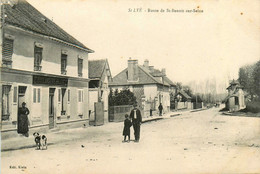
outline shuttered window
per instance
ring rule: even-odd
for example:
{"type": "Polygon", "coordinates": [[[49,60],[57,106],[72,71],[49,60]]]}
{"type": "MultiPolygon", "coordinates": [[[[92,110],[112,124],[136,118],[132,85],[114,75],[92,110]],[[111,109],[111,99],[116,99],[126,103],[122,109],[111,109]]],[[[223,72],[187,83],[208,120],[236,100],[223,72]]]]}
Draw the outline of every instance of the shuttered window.
{"type": "Polygon", "coordinates": [[[2,53],[3,57],[3,59],[11,60],[12,59],[13,49],[13,43],[14,41],[10,39],[4,38],[3,47],[2,53]]]}
{"type": "Polygon", "coordinates": [[[41,89],[39,88],[33,88],[33,103],[40,103],[41,101],[41,89]]]}
{"type": "Polygon", "coordinates": [[[2,120],[9,120],[10,112],[10,96],[11,86],[3,86],[2,97],[2,120]]]}
{"type": "Polygon", "coordinates": [[[61,57],[61,74],[62,74],[66,75],[67,71],[66,72],[67,62],[67,55],[66,54],[62,54],[61,57]]]}
{"type": "Polygon", "coordinates": [[[81,77],[82,77],[83,73],[82,74],[83,66],[83,59],[78,58],[78,76],[81,77]]]}
{"type": "Polygon", "coordinates": [[[34,70],[37,71],[41,71],[41,67],[42,57],[42,52],[43,48],[42,48],[35,46],[34,51],[34,70]]]}
{"type": "Polygon", "coordinates": [[[78,90],[78,102],[83,102],[83,90],[78,90]]]}

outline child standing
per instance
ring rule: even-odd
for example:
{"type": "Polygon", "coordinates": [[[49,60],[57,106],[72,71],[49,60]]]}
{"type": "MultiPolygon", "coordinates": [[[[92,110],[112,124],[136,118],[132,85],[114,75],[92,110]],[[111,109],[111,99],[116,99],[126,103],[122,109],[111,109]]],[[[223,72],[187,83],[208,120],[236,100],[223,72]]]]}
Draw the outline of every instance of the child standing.
{"type": "Polygon", "coordinates": [[[127,142],[130,142],[130,128],[132,125],[132,124],[129,118],[128,114],[125,115],[124,127],[123,131],[124,141],[122,142],[126,142],[126,137],[128,136],[128,141],[127,142]]]}

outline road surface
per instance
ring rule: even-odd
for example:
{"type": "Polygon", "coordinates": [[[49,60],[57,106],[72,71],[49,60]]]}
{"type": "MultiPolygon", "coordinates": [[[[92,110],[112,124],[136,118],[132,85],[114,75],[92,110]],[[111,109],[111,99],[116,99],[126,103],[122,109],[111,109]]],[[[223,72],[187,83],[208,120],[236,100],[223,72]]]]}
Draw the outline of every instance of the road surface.
{"type": "MultiPolygon", "coordinates": [[[[78,134],[80,138],[66,142],[50,145],[47,150],[36,150],[33,148],[12,151],[2,152],[1,156],[1,169],[3,174],[15,173],[42,174],[52,173],[65,174],[88,174],[108,173],[115,174],[139,173],[141,174],[150,173],[154,174],[173,173],[260,173],[260,118],[245,117],[225,116],[221,115],[216,108],[203,111],[191,113],[187,113],[182,115],[153,122],[142,124],[141,129],[141,138],[139,143],[132,142],[128,143],[122,143],[123,138],[122,133],[123,127],[123,123],[110,123],[104,126],[74,129],[56,133],[56,137],[72,134],[78,134]]],[[[133,139],[133,129],[131,129],[131,139],[133,139]]]]}

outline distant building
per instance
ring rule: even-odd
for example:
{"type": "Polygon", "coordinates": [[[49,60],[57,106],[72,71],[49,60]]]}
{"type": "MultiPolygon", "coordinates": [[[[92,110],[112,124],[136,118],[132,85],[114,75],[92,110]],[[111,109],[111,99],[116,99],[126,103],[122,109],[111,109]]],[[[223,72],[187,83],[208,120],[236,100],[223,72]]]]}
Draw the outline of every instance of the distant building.
{"type": "Polygon", "coordinates": [[[246,107],[245,103],[245,99],[244,92],[242,87],[239,83],[238,81],[234,80],[230,82],[230,86],[227,88],[228,92],[228,96],[226,97],[224,101],[225,101],[225,107],[231,111],[237,111],[245,108],[246,107]]]}
{"type": "Polygon", "coordinates": [[[143,65],[138,65],[138,60],[130,59],[128,61],[128,67],[118,74],[113,78],[113,82],[109,83],[109,87],[113,89],[118,89],[120,90],[124,88],[129,88],[133,92],[137,99],[138,105],[145,115],[148,116],[151,108],[154,111],[158,111],[158,107],[161,102],[165,111],[163,112],[168,112],[170,109],[170,93],[175,90],[176,86],[166,75],[165,69],[159,70],[154,68],[154,66],[149,66],[149,61],[146,59],[143,65]]]}
{"type": "Polygon", "coordinates": [[[17,116],[18,108],[21,107],[22,102],[26,102],[30,111],[29,118],[31,124],[30,129],[49,129],[81,125],[88,123],[88,54],[93,52],[54,23],[43,15],[25,0],[19,0],[14,4],[7,4],[3,5],[4,20],[3,21],[3,44],[1,72],[1,104],[2,137],[12,133],[16,133],[17,125],[17,116]]]}
{"type": "Polygon", "coordinates": [[[182,91],[180,91],[176,93],[174,98],[175,100],[175,108],[176,110],[181,109],[193,109],[193,106],[191,101],[192,99],[193,98],[186,93],[187,92],[180,90],[182,91]]]}
{"type": "Polygon", "coordinates": [[[104,122],[108,122],[108,98],[109,92],[108,83],[112,82],[112,77],[108,61],[107,59],[103,59],[101,60],[89,60],[89,80],[90,78],[89,87],[89,102],[90,118],[90,122],[94,120],[95,120],[95,113],[96,115],[94,104],[97,102],[103,102],[104,106],[103,110],[104,112],[104,122]]]}

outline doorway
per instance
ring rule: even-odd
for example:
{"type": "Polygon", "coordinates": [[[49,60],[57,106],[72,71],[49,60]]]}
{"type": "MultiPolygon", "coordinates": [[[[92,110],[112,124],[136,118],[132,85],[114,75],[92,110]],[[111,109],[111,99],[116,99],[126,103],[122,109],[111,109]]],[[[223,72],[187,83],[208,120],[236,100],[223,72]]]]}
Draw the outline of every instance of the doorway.
{"type": "Polygon", "coordinates": [[[54,98],[55,88],[50,88],[49,91],[49,129],[55,128],[54,127],[54,98]]]}

